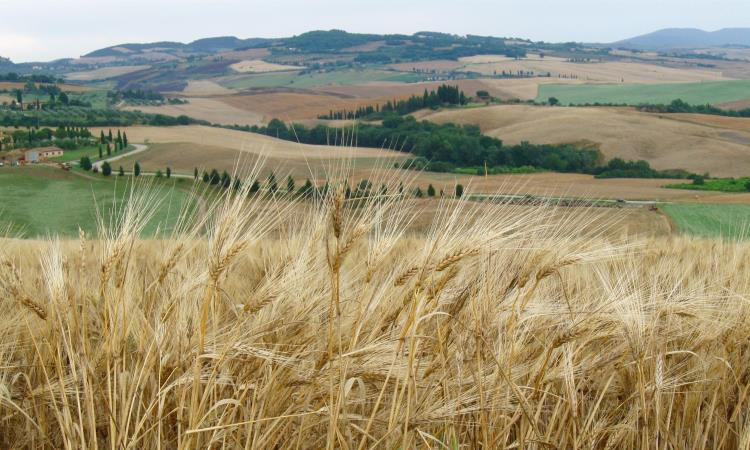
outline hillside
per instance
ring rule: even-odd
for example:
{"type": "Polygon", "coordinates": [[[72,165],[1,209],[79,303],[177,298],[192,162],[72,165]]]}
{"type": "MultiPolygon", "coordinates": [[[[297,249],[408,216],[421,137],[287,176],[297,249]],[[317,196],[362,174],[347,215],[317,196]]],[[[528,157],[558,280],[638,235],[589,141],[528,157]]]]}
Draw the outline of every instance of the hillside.
{"type": "Polygon", "coordinates": [[[709,116],[687,115],[660,115],[644,113],[622,108],[577,108],[514,106],[505,105],[485,108],[447,110],[422,114],[422,119],[443,123],[448,122],[479,125],[486,134],[499,138],[510,144],[526,141],[537,143],[581,143],[598,147],[608,158],[617,157],[634,160],[645,159],[658,169],[680,168],[700,173],[707,171],[716,176],[746,176],[750,170],[750,119],[737,119],[717,120],[709,116]]]}
{"type": "Polygon", "coordinates": [[[692,28],[668,28],[616,42],[612,46],[627,48],[646,50],[680,49],[724,46],[733,45],[745,46],[750,45],[750,28],[727,28],[711,32],[692,28]]]}

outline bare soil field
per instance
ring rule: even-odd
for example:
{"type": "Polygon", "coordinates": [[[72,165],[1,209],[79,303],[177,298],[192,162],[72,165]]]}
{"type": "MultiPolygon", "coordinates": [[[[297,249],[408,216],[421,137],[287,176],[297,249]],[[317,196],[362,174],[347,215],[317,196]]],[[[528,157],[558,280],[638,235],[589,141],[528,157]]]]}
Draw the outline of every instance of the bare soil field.
{"type": "Polygon", "coordinates": [[[259,59],[253,60],[244,60],[230,65],[229,67],[233,70],[240,73],[263,73],[272,72],[291,71],[305,69],[301,66],[295,66],[270,63],[259,59]]]}
{"type": "Polygon", "coordinates": [[[713,124],[687,122],[685,117],[640,113],[628,108],[564,108],[536,107],[524,105],[504,105],[485,108],[445,110],[421,115],[425,120],[479,125],[487,134],[500,138],[509,143],[528,141],[536,143],[567,143],[594,142],[607,158],[618,157],[634,160],[645,159],[658,169],[681,168],[700,173],[707,171],[716,176],[746,176],[750,171],[750,131],[738,129],[735,121],[724,121],[720,118],[700,120],[715,120],[713,124]]]}
{"type": "Polygon", "coordinates": [[[131,73],[136,72],[150,68],[148,65],[134,65],[130,66],[125,66],[105,67],[89,71],[73,72],[65,75],[66,79],[74,81],[93,81],[104,80],[131,73]]]}
{"type": "Polygon", "coordinates": [[[552,78],[564,77],[575,78],[581,81],[597,83],[654,83],[677,82],[717,81],[730,79],[717,70],[691,68],[679,69],[650,64],[631,62],[607,62],[575,63],[555,58],[546,57],[542,59],[523,59],[519,60],[511,59],[499,62],[475,63],[467,64],[462,70],[488,74],[506,72],[531,71],[537,74],[550,73],[552,78]]]}
{"type": "Polygon", "coordinates": [[[261,124],[263,119],[262,115],[258,113],[244,109],[236,108],[224,102],[222,97],[211,98],[191,97],[188,104],[153,106],[130,106],[123,108],[127,110],[139,110],[148,113],[155,113],[168,115],[172,116],[185,115],[198,119],[206,120],[212,123],[225,124],[254,125],[261,124]]]}

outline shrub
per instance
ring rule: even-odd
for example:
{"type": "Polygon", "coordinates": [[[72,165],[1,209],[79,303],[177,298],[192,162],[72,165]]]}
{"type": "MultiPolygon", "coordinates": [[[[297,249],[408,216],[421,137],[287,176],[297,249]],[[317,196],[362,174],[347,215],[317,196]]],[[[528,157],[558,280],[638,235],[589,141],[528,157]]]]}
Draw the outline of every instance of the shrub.
{"type": "Polygon", "coordinates": [[[84,156],[82,157],[81,157],[79,165],[83,170],[88,171],[92,169],[92,163],[89,157],[88,156],[84,156]]]}

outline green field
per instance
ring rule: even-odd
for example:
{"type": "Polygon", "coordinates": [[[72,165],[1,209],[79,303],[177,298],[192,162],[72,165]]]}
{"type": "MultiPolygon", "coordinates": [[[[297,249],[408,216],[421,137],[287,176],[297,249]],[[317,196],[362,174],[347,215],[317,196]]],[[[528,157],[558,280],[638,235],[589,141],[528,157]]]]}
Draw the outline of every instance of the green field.
{"type": "Polygon", "coordinates": [[[709,191],[732,192],[746,192],[750,191],[748,188],[750,182],[750,178],[744,177],[742,178],[721,178],[705,180],[704,184],[698,185],[691,183],[686,183],[670,184],[663,187],[667,188],[709,191]]]}
{"type": "MultiPolygon", "coordinates": [[[[3,200],[0,206],[0,225],[3,229],[10,227],[12,234],[20,234],[26,237],[36,237],[52,235],[58,235],[66,237],[77,236],[79,226],[88,233],[96,233],[97,204],[104,218],[108,218],[114,205],[121,205],[129,190],[126,179],[114,177],[98,180],[90,180],[56,168],[37,166],[33,167],[0,167],[0,190],[3,194],[3,200]]],[[[155,187],[158,191],[159,198],[163,198],[160,208],[145,230],[146,235],[154,235],[157,230],[168,232],[172,230],[179,216],[181,207],[189,200],[189,194],[171,187],[167,181],[155,187]]]]}
{"type": "MultiPolygon", "coordinates": [[[[86,147],[74,150],[65,150],[63,156],[60,157],[50,158],[51,161],[60,162],[70,162],[79,161],[84,156],[88,156],[93,163],[99,160],[98,146],[93,146],[91,147],[86,147]]],[[[109,157],[106,153],[106,146],[103,149],[103,157],[105,158],[118,155],[122,152],[112,153],[109,157]]],[[[130,145],[125,149],[125,153],[131,151],[136,147],[130,145]]]]}
{"type": "Polygon", "coordinates": [[[671,218],[681,232],[704,237],[721,237],[734,239],[738,238],[745,239],[750,237],[750,205],[744,204],[668,204],[662,206],[663,211],[671,218]]]}
{"type": "Polygon", "coordinates": [[[555,97],[563,104],[609,103],[635,105],[647,103],[654,104],[666,104],[676,99],[680,99],[690,104],[717,104],[739,100],[750,99],[750,80],[734,80],[728,81],[693,83],[643,84],[587,85],[564,85],[552,84],[540,86],[537,101],[546,101],[551,97],[555,97]]]}
{"type": "Polygon", "coordinates": [[[424,80],[424,75],[415,73],[368,69],[363,70],[340,70],[322,73],[313,73],[301,75],[297,72],[273,73],[250,75],[222,83],[226,87],[234,89],[243,89],[277,87],[311,88],[319,86],[336,84],[341,85],[349,85],[380,81],[403,82],[415,82],[424,80]]]}

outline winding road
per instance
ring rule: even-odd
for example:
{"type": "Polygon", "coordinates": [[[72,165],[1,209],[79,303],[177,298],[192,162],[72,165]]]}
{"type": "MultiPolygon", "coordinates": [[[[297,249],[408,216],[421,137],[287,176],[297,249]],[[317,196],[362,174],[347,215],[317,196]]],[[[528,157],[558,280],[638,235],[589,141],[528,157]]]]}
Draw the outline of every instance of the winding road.
{"type": "Polygon", "coordinates": [[[92,165],[93,168],[100,170],[101,166],[104,162],[110,162],[114,161],[137,154],[148,150],[148,146],[143,144],[132,144],[135,148],[134,150],[127,152],[94,162],[92,165]]]}

